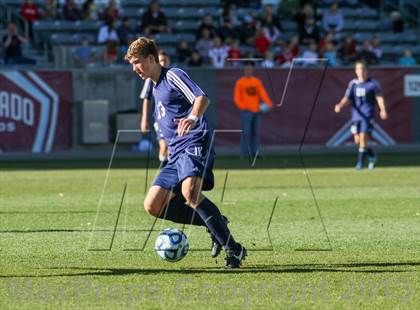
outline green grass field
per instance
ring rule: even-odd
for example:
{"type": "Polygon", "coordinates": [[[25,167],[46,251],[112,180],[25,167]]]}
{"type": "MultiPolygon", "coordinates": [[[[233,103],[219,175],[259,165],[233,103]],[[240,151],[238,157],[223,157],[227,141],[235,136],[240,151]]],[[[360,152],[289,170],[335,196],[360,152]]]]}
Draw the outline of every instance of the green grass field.
{"type": "MultiPolygon", "coordinates": [[[[236,160],[216,162],[216,188],[207,194],[231,220],[230,228],[236,238],[249,249],[248,257],[241,270],[224,270],[224,258],[212,259],[209,254],[210,239],[202,227],[184,227],[192,248],[184,260],[174,264],[161,261],[152,249],[158,230],[168,227],[182,227],[161,220],[157,221],[149,240],[147,236],[154,220],[142,211],[146,169],[126,166],[117,161],[109,173],[105,188],[103,183],[107,175],[106,162],[89,165],[80,164],[67,167],[65,163],[2,164],[0,190],[1,197],[0,218],[0,308],[55,309],[114,309],[118,308],[157,309],[279,309],[286,308],[349,309],[361,308],[402,309],[418,309],[420,302],[420,171],[414,156],[387,157],[381,162],[385,165],[373,171],[351,169],[353,158],[336,159],[330,156],[307,161],[307,172],[328,233],[329,243],[316,208],[307,177],[296,159],[271,158],[252,169],[245,169],[236,160]],[[127,188],[118,219],[118,212],[125,183],[127,188]],[[267,232],[267,227],[276,197],[278,201],[267,232]],[[227,170],[229,174],[222,200],[223,185],[227,170]]],[[[149,170],[149,183],[155,172],[149,170]]]]}

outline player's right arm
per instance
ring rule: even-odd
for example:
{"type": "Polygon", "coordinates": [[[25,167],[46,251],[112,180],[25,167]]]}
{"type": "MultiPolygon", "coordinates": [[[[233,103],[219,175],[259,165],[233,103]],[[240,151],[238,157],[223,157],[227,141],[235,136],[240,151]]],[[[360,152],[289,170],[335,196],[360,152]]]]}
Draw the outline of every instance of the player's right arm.
{"type": "Polygon", "coordinates": [[[244,103],[243,96],[242,97],[243,91],[243,81],[244,80],[240,79],[236,81],[234,91],[234,102],[238,109],[242,110],[246,108],[246,103],[244,103]]]}
{"type": "Polygon", "coordinates": [[[337,114],[338,113],[345,107],[350,104],[353,97],[355,82],[357,80],[353,79],[354,80],[350,81],[346,90],[345,94],[341,100],[335,105],[334,110],[337,114]]]}
{"type": "Polygon", "coordinates": [[[144,100],[143,101],[142,108],[142,112],[140,125],[140,129],[142,133],[143,133],[147,132],[148,128],[148,123],[149,107],[151,102],[152,94],[152,81],[148,78],[144,83],[142,90],[140,94],[140,99],[144,100]]]}
{"type": "Polygon", "coordinates": [[[344,96],[339,102],[339,103],[336,104],[334,109],[336,113],[338,113],[346,106],[350,104],[350,101],[348,97],[344,96]]]}
{"type": "Polygon", "coordinates": [[[150,101],[150,100],[146,98],[143,100],[142,109],[142,113],[140,127],[141,132],[143,133],[147,132],[148,128],[148,117],[150,101]]]}

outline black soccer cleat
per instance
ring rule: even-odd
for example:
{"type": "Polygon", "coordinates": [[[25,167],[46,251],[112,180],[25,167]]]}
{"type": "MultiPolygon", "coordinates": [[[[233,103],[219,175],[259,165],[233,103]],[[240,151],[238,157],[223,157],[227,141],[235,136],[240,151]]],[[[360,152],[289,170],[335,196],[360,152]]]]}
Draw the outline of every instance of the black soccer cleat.
{"type": "MultiPolygon", "coordinates": [[[[223,247],[218,241],[212,233],[207,229],[207,231],[210,234],[212,243],[211,246],[211,255],[213,258],[217,257],[220,253],[223,247]]],[[[229,220],[224,216],[222,216],[226,225],[229,223],[229,220]]]]}
{"type": "Polygon", "coordinates": [[[241,264],[241,262],[246,259],[245,258],[247,255],[247,249],[238,243],[236,249],[230,249],[226,250],[226,268],[231,269],[240,268],[241,264]]]}

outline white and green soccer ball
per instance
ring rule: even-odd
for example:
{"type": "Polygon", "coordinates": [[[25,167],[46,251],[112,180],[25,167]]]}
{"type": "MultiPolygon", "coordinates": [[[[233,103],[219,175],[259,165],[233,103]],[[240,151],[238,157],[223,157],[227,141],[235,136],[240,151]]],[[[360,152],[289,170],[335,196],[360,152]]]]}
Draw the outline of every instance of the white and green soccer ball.
{"type": "Polygon", "coordinates": [[[170,262],[176,262],[180,260],[185,257],[188,251],[189,247],[189,242],[185,234],[180,230],[172,228],[168,228],[160,232],[156,240],[155,245],[155,250],[159,257],[164,260],[170,262]]]}

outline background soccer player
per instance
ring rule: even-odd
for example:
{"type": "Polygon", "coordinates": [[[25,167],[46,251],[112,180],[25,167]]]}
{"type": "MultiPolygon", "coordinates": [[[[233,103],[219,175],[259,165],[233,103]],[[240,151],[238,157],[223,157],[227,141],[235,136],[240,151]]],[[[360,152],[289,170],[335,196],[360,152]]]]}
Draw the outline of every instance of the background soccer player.
{"type": "Polygon", "coordinates": [[[144,208],[151,215],[180,223],[206,226],[217,240],[226,250],[226,267],[231,268],[238,268],[246,255],[246,249],[236,242],[230,232],[224,219],[216,205],[202,194],[202,190],[211,190],[214,186],[214,178],[212,170],[215,155],[211,143],[212,131],[208,126],[204,113],[209,103],[207,96],[196,83],[192,81],[185,72],[177,68],[165,68],[159,65],[157,48],[153,40],[142,37],[133,42],[130,46],[125,57],[131,64],[133,70],[143,79],[151,78],[153,85],[153,95],[155,102],[154,116],[168,145],[169,154],[168,163],[160,171],[149,191],[144,202],[144,208]]]}
{"type": "Polygon", "coordinates": [[[381,119],[384,120],[388,117],[379,82],[376,80],[368,77],[368,72],[366,64],[362,61],[355,62],[355,71],[357,78],[350,81],[344,96],[339,103],[335,105],[335,112],[338,113],[348,104],[352,104],[352,122],[351,131],[354,136],[354,142],[359,146],[358,160],[355,168],[359,169],[363,168],[366,155],[368,155],[368,168],[373,170],[377,159],[371,148],[368,147],[369,138],[372,131],[375,114],[375,102],[379,107],[379,114],[381,119]]]}
{"type": "MultiPolygon", "coordinates": [[[[142,107],[142,114],[140,126],[141,133],[146,133],[148,129],[149,120],[148,119],[150,107],[152,103],[153,98],[152,94],[152,90],[153,86],[150,78],[145,80],[141,93],[139,98],[143,100],[142,107]]],[[[159,148],[159,160],[161,163],[161,168],[167,163],[168,153],[167,145],[161,130],[160,130],[157,122],[154,122],[154,127],[157,137],[159,148]]],[[[166,68],[170,66],[170,59],[168,55],[164,51],[160,51],[158,55],[159,59],[159,63],[161,66],[166,68]]]]}
{"type": "Polygon", "coordinates": [[[260,124],[261,122],[261,107],[260,102],[264,102],[265,107],[272,108],[272,103],[261,81],[257,77],[253,76],[253,62],[245,62],[244,76],[237,80],[234,90],[234,102],[240,111],[240,115],[243,133],[241,139],[241,148],[242,156],[247,156],[252,155],[253,158],[259,149],[260,124]]]}

